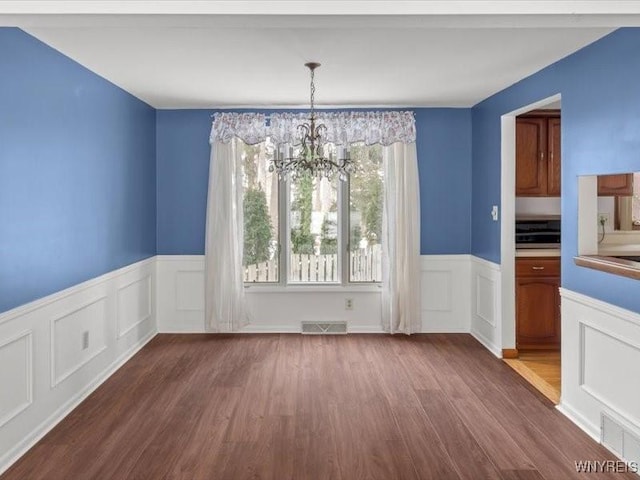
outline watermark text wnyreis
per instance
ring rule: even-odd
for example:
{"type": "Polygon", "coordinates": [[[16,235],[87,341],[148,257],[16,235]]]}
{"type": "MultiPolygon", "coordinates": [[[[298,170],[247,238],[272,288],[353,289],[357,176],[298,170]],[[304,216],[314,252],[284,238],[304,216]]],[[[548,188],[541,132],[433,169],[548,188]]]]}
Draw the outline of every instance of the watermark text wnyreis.
{"type": "Polygon", "coordinates": [[[636,473],[640,473],[640,463],[633,461],[611,460],[597,461],[599,460],[581,460],[579,461],[575,461],[575,468],[578,473],[623,473],[627,472],[636,473]]]}

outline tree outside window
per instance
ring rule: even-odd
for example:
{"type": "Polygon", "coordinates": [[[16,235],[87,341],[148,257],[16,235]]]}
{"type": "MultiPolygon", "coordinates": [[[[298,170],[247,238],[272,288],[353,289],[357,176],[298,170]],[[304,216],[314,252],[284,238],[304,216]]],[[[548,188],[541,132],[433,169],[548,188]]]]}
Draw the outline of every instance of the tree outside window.
{"type": "Polygon", "coordinates": [[[282,283],[311,284],[324,283],[379,282],[381,278],[381,253],[382,211],[384,187],[382,161],[382,146],[351,145],[349,152],[356,168],[347,182],[332,179],[303,176],[295,180],[279,181],[276,174],[268,171],[274,147],[268,140],[262,144],[250,146],[242,144],[244,200],[244,263],[246,283],[282,283]],[[280,231],[287,234],[280,245],[280,231]],[[286,275],[279,274],[285,266],[286,275]],[[286,202],[279,202],[279,198],[285,198],[286,202]],[[288,192],[283,197],[281,191],[288,192]]]}

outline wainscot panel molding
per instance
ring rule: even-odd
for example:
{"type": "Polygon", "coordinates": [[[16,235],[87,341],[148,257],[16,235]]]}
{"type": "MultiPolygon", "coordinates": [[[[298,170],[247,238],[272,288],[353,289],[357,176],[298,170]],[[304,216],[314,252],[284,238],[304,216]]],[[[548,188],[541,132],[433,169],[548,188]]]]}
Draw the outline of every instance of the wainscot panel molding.
{"type": "Polygon", "coordinates": [[[4,471],[151,339],[157,333],[155,309],[155,258],[149,258],[0,314],[0,474],[4,471]]]}
{"type": "Polygon", "coordinates": [[[205,333],[204,314],[204,255],[161,255],[156,257],[156,290],[158,331],[162,333],[205,333]]]}
{"type": "Polygon", "coordinates": [[[501,338],[502,334],[501,301],[501,278],[500,265],[474,256],[471,262],[471,325],[470,330],[472,335],[497,357],[502,358],[502,343],[501,338]]]}
{"type": "Polygon", "coordinates": [[[128,284],[118,288],[117,295],[118,310],[117,321],[117,326],[118,338],[122,338],[142,323],[146,321],[153,313],[154,307],[153,302],[152,275],[150,274],[142,278],[137,279],[128,284]]]}
{"type": "MultiPolygon", "coordinates": [[[[204,256],[158,256],[134,264],[1,314],[0,321],[0,474],[5,470],[153,337],[158,332],[204,332],[204,256]]],[[[602,413],[614,419],[632,434],[640,438],[640,385],[636,380],[640,375],[640,314],[561,288],[562,308],[562,397],[558,409],[595,439],[600,441],[602,413]]],[[[496,356],[501,357],[501,266],[470,255],[426,255],[421,257],[421,286],[423,332],[469,332],[496,356]]],[[[380,333],[380,288],[371,286],[347,288],[333,286],[312,291],[297,287],[282,289],[257,287],[246,288],[252,322],[242,331],[248,333],[299,332],[301,320],[346,320],[351,333],[380,333]],[[345,310],[346,298],[353,300],[353,310],[345,310]]]]}
{"type": "Polygon", "coordinates": [[[470,287],[471,269],[471,255],[422,255],[421,260],[421,287],[423,332],[434,333],[470,333],[471,291],[470,287]]]}
{"type": "Polygon", "coordinates": [[[562,342],[562,394],[559,409],[594,438],[601,440],[601,417],[603,413],[619,420],[631,433],[640,439],[640,384],[637,380],[640,376],[640,314],[632,312],[566,289],[561,288],[562,342]]]}
{"type": "Polygon", "coordinates": [[[0,428],[20,414],[33,403],[33,331],[29,330],[5,339],[0,345],[0,366],[8,366],[12,368],[0,368],[0,384],[2,388],[0,392],[0,428]]]}
{"type": "MultiPolygon", "coordinates": [[[[348,288],[334,286],[320,287],[311,291],[302,287],[277,287],[256,285],[246,288],[247,302],[249,307],[250,323],[241,331],[245,333],[262,333],[271,332],[296,333],[301,331],[301,321],[311,321],[346,320],[350,333],[382,333],[381,322],[381,290],[375,286],[355,286],[348,288]],[[353,310],[345,310],[345,301],[349,297],[353,302],[353,310]]],[[[421,259],[421,268],[422,316],[423,332],[470,332],[470,285],[471,257],[467,255],[423,255],[421,259]]],[[[205,331],[204,316],[204,256],[161,255],[157,257],[156,293],[159,331],[165,333],[200,333],[205,331]]]]}
{"type": "Polygon", "coordinates": [[[107,348],[106,340],[107,328],[107,294],[101,296],[62,315],[51,320],[50,348],[51,374],[51,387],[53,388],[77,371],[107,348]],[[83,332],[78,342],[78,332],[83,332]]]}

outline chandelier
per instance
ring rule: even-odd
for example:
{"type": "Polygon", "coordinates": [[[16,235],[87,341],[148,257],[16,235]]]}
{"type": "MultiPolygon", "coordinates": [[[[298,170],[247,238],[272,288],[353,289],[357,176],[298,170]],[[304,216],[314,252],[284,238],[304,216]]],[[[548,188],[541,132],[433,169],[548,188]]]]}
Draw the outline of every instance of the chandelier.
{"type": "Polygon", "coordinates": [[[321,65],[315,62],[309,62],[304,65],[310,70],[310,113],[308,121],[297,126],[299,149],[294,156],[294,149],[290,146],[288,155],[286,157],[283,149],[277,148],[274,154],[273,162],[269,167],[270,172],[276,172],[280,178],[291,176],[294,180],[302,176],[310,176],[318,178],[325,177],[331,179],[337,174],[341,181],[346,181],[353,170],[353,166],[347,147],[343,158],[337,159],[333,145],[327,145],[325,137],[327,129],[323,123],[316,123],[317,119],[314,103],[315,97],[314,70],[321,65]]]}

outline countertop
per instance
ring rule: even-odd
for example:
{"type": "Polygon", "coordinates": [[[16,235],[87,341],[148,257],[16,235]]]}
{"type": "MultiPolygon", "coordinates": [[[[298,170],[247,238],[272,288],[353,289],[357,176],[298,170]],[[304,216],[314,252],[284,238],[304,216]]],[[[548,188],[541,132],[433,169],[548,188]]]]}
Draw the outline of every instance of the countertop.
{"type": "Polygon", "coordinates": [[[546,248],[548,249],[516,249],[515,257],[559,257],[561,254],[559,248],[555,249],[556,248],[550,248],[552,249],[546,248]]]}

